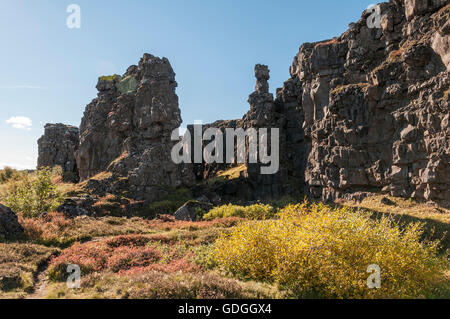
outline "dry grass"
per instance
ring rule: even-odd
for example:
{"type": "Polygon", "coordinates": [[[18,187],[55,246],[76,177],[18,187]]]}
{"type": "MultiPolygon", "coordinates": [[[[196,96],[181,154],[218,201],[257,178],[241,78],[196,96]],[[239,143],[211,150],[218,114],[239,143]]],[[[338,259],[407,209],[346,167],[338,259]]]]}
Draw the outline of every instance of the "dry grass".
{"type": "Polygon", "coordinates": [[[343,85],[337,87],[330,91],[330,95],[335,95],[341,92],[346,89],[351,88],[359,88],[363,89],[368,87],[370,85],[367,83],[359,83],[355,84],[343,85]]]}
{"type": "Polygon", "coordinates": [[[388,60],[390,63],[400,60],[402,56],[406,49],[402,48],[401,49],[392,51],[390,52],[388,60]]]}
{"type": "MultiPolygon", "coordinates": [[[[278,298],[288,296],[274,284],[266,284],[255,282],[244,282],[218,271],[218,263],[213,259],[214,244],[221,235],[229,234],[246,219],[236,217],[194,222],[178,221],[169,215],[162,215],[158,219],[148,220],[143,218],[107,217],[96,218],[90,217],[67,218],[59,213],[49,213],[46,217],[36,218],[20,218],[28,239],[28,243],[8,243],[0,245],[0,277],[9,278],[7,292],[0,293],[1,298],[17,298],[26,297],[33,289],[37,267],[54,252],[63,249],[58,257],[54,257],[50,263],[49,273],[54,280],[43,295],[53,298],[278,298]],[[81,265],[82,271],[82,288],[78,290],[68,289],[65,283],[57,280],[64,280],[67,275],[65,268],[69,262],[81,265]]],[[[351,206],[358,206],[377,214],[397,216],[406,223],[424,221],[427,228],[435,227],[434,238],[441,238],[450,225],[450,213],[448,209],[407,200],[389,197],[396,206],[381,205],[381,196],[366,198],[360,205],[353,202],[341,202],[340,205],[351,206]]],[[[446,296],[450,273],[446,273],[448,278],[442,280],[443,292],[442,296],[446,296]]],[[[224,175],[237,176],[243,167],[235,167],[224,175]]],[[[59,187],[66,187],[69,192],[80,185],[59,183],[59,187]]],[[[104,201],[110,201],[114,198],[104,197],[104,201]]],[[[443,245],[449,245],[447,236],[443,245]]],[[[433,297],[440,296],[437,292],[433,297]]]]}
{"type": "Polygon", "coordinates": [[[424,223],[425,229],[425,235],[430,239],[437,239],[441,240],[443,249],[450,249],[450,210],[448,204],[440,205],[436,203],[429,203],[419,202],[412,199],[408,199],[379,195],[364,198],[360,204],[353,201],[340,201],[339,203],[346,206],[363,208],[375,213],[377,215],[391,215],[397,222],[407,224],[414,222],[420,222],[424,223]],[[380,202],[384,196],[392,201],[395,205],[387,205],[380,202]]]}
{"type": "Polygon", "coordinates": [[[350,206],[370,209],[385,213],[400,215],[408,215],[424,220],[429,219],[433,219],[440,222],[450,224],[450,209],[443,207],[436,203],[427,203],[421,202],[411,199],[407,199],[389,196],[377,195],[365,198],[360,204],[353,201],[341,201],[341,203],[350,206]],[[392,201],[396,205],[387,205],[382,203],[381,200],[385,197],[392,201]]]}
{"type": "Polygon", "coordinates": [[[218,177],[223,177],[227,179],[228,180],[235,179],[240,177],[241,172],[245,172],[247,169],[246,164],[238,166],[225,171],[219,171],[217,174],[218,177]]]}
{"type": "Polygon", "coordinates": [[[0,246],[0,298],[4,298],[17,297],[33,291],[34,278],[39,266],[46,262],[52,254],[56,253],[57,249],[26,243],[2,243],[0,246]]]}
{"type": "Polygon", "coordinates": [[[128,152],[126,151],[124,151],[120,156],[115,159],[109,164],[107,169],[109,169],[113,167],[113,166],[129,156],[128,152]]]}
{"type": "Polygon", "coordinates": [[[82,188],[86,186],[89,181],[90,180],[94,180],[101,181],[109,178],[112,177],[112,173],[111,172],[103,171],[105,172],[101,172],[90,178],[79,183],[76,187],[78,188],[82,188]]]}
{"type": "Polygon", "coordinates": [[[137,274],[127,274],[119,275],[109,272],[92,274],[82,278],[81,289],[77,290],[67,288],[65,284],[56,284],[52,286],[47,298],[54,299],[58,298],[79,299],[93,298],[98,299],[104,298],[109,299],[122,299],[126,298],[135,299],[225,299],[248,298],[255,299],[274,298],[278,297],[276,290],[272,287],[258,283],[250,282],[243,282],[238,280],[226,278],[213,272],[199,273],[168,273],[154,271],[137,274]]]}
{"type": "Polygon", "coordinates": [[[319,47],[323,46],[334,45],[339,43],[338,40],[338,38],[333,38],[333,39],[321,42],[316,43],[314,47],[316,50],[319,47]]]}
{"type": "Polygon", "coordinates": [[[218,182],[225,182],[239,178],[242,172],[245,172],[247,169],[247,167],[245,164],[237,166],[224,171],[218,171],[215,176],[211,177],[206,180],[202,182],[208,185],[210,184],[214,184],[218,182]]]}
{"type": "Polygon", "coordinates": [[[0,198],[4,197],[6,194],[6,193],[8,186],[5,184],[0,184],[0,198]]]}
{"type": "Polygon", "coordinates": [[[76,242],[85,242],[97,237],[113,236],[125,234],[147,234],[156,232],[149,227],[149,222],[140,218],[133,218],[109,217],[95,218],[84,216],[73,219],[65,218],[63,214],[57,213],[51,213],[44,217],[34,219],[21,217],[20,221],[24,228],[27,237],[30,241],[48,246],[67,247],[76,242]]]}

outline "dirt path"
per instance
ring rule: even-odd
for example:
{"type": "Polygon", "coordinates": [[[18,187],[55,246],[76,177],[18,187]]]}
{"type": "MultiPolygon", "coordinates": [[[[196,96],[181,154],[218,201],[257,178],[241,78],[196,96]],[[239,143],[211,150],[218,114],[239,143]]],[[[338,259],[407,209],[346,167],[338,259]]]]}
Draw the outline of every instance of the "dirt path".
{"type": "MultiPolygon", "coordinates": [[[[25,299],[45,299],[48,293],[48,284],[49,286],[48,274],[49,260],[55,255],[53,254],[46,259],[38,268],[36,273],[34,276],[34,288],[33,292],[25,296],[25,299]]],[[[88,241],[90,242],[98,242],[110,237],[112,238],[114,236],[110,236],[106,237],[95,237],[88,241]]]]}
{"type": "Polygon", "coordinates": [[[48,270],[49,262],[51,258],[53,255],[52,255],[38,267],[36,274],[34,276],[34,291],[26,296],[25,299],[43,299],[47,296],[48,280],[48,270]]]}

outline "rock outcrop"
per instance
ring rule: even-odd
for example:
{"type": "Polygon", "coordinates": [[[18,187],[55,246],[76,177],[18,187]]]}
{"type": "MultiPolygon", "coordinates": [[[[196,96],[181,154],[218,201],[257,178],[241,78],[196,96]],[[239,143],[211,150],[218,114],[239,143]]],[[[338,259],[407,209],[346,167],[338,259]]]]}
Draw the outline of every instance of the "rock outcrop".
{"type": "MultiPolygon", "coordinates": [[[[224,131],[228,128],[280,128],[280,170],[274,175],[261,175],[261,163],[247,163],[247,171],[237,180],[218,186],[217,191],[230,197],[243,196],[253,199],[273,197],[304,192],[312,197],[330,200],[342,197],[362,198],[376,192],[419,199],[440,200],[450,198],[450,130],[449,120],[450,52],[450,5],[448,0],[392,0],[378,5],[381,13],[380,24],[370,23],[374,12],[366,9],[358,22],[350,24],[348,31],[331,40],[302,44],[290,69],[291,76],[276,93],[276,99],[269,91],[269,67],[259,64],[255,66],[256,88],[249,98],[250,110],[241,120],[219,121],[203,126],[203,132],[210,127],[216,127],[224,131]]],[[[123,76],[102,77],[97,84],[98,96],[87,106],[80,128],[80,143],[75,155],[80,178],[84,180],[106,170],[112,173],[106,182],[94,181],[103,194],[125,187],[134,198],[153,201],[162,197],[175,187],[192,185],[195,179],[205,179],[234,165],[227,163],[176,165],[171,159],[171,132],[181,124],[174,73],[168,60],[145,54],[137,66],[131,66],[123,76]]],[[[55,159],[51,155],[60,151],[43,139],[40,143],[40,157],[43,163],[66,163],[70,155],[55,159]]]]}
{"type": "Polygon", "coordinates": [[[0,204],[0,240],[8,240],[17,239],[23,236],[24,230],[18,221],[18,217],[12,210],[7,207],[0,204]]]}
{"type": "MultiPolygon", "coordinates": [[[[286,92],[291,92],[292,107],[304,115],[303,126],[305,137],[303,148],[308,155],[304,172],[308,194],[327,200],[340,197],[344,194],[360,191],[383,191],[392,195],[426,199],[450,199],[449,90],[450,81],[448,65],[449,17],[450,7],[447,1],[425,1],[405,0],[380,4],[382,13],[381,28],[369,28],[367,22],[370,12],[365,10],[360,21],[351,24],[348,31],[333,40],[303,44],[291,67],[291,78],[278,93],[277,100],[282,113],[286,113],[286,92]]],[[[293,165],[301,164],[294,160],[293,165]]]]}
{"type": "MultiPolygon", "coordinates": [[[[279,128],[279,157],[277,161],[279,162],[279,168],[277,172],[273,174],[261,174],[261,168],[268,165],[261,162],[261,152],[263,152],[261,145],[258,148],[258,163],[251,163],[250,158],[250,148],[247,149],[246,159],[247,161],[247,177],[251,181],[253,188],[252,193],[256,196],[251,199],[266,198],[278,198],[288,193],[292,193],[291,185],[291,181],[288,177],[287,164],[288,153],[287,146],[287,129],[288,121],[285,114],[276,109],[278,105],[274,102],[273,94],[269,92],[269,87],[270,71],[267,65],[256,64],[255,69],[256,84],[254,92],[250,94],[248,101],[250,105],[250,110],[243,116],[243,125],[244,129],[255,128],[258,132],[258,140],[265,134],[267,139],[267,153],[273,152],[273,145],[271,144],[272,128],[279,128]],[[266,133],[260,129],[267,129],[266,133]]],[[[296,119],[297,117],[292,118],[292,120],[296,119]]],[[[298,122],[294,125],[298,126],[298,122]]]]}
{"type": "Polygon", "coordinates": [[[187,169],[182,165],[175,165],[171,159],[171,149],[174,144],[171,140],[171,132],[180,126],[181,122],[180,110],[178,106],[178,98],[175,92],[177,85],[174,72],[167,58],[157,58],[149,54],[145,54],[138,64],[129,67],[123,76],[100,77],[97,85],[98,95],[86,108],[80,127],[80,144],[76,156],[80,177],[82,181],[106,170],[112,172],[114,177],[127,179],[129,192],[139,199],[155,200],[165,196],[172,188],[189,184],[193,179],[192,169],[187,169]]]}
{"type": "Polygon", "coordinates": [[[79,131],[77,127],[61,124],[46,124],[44,134],[38,141],[38,168],[45,167],[51,167],[60,166],[63,171],[63,176],[65,181],[75,182],[79,180],[77,166],[74,154],[78,148],[79,142],[79,131]]]}
{"type": "Polygon", "coordinates": [[[380,28],[370,28],[368,21],[372,13],[366,9],[359,21],[351,24],[345,33],[331,40],[303,44],[290,69],[291,77],[277,92],[275,102],[268,90],[269,69],[263,65],[256,65],[255,74],[257,81],[255,92],[249,96],[250,111],[245,115],[241,124],[245,127],[280,127],[280,170],[278,174],[264,176],[259,173],[259,165],[248,165],[247,177],[254,188],[253,193],[263,197],[274,197],[301,189],[308,195],[325,200],[331,200],[353,194],[357,195],[383,191],[391,195],[422,199],[441,200],[450,198],[450,174],[449,77],[450,6],[447,1],[435,0],[426,1],[406,0],[380,4],[381,18],[380,28]]]}

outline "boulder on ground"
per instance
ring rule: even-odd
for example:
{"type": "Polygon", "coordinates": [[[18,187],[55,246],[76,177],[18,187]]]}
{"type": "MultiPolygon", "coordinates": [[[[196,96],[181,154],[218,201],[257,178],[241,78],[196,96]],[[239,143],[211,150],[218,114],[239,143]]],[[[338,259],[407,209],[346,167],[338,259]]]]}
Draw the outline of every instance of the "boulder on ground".
{"type": "Polygon", "coordinates": [[[24,232],[23,228],[19,223],[17,215],[10,209],[4,205],[0,204],[0,240],[9,240],[18,238],[22,236],[24,232]]]}
{"type": "Polygon", "coordinates": [[[74,199],[66,199],[64,203],[57,208],[57,212],[63,213],[65,216],[70,217],[75,217],[89,215],[89,212],[85,209],[81,207],[80,206],[74,199]]]}
{"type": "Polygon", "coordinates": [[[212,204],[206,202],[194,201],[192,200],[187,202],[175,212],[174,216],[176,220],[191,221],[196,221],[198,217],[199,214],[203,212],[204,213],[208,212],[213,206],[212,204]]]}

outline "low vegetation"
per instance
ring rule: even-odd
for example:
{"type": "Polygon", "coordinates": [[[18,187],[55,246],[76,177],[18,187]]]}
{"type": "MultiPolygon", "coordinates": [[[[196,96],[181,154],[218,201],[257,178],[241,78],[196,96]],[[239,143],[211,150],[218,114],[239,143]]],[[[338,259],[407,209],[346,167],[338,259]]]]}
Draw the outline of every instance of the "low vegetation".
{"type": "Polygon", "coordinates": [[[221,236],[215,246],[214,257],[218,265],[229,273],[239,277],[276,283],[281,289],[286,290],[294,297],[349,298],[390,298],[423,297],[429,296],[439,284],[448,266],[447,260],[438,256],[438,242],[419,242],[423,231],[421,224],[411,224],[403,231],[389,219],[373,220],[369,215],[346,208],[334,209],[324,204],[291,205],[279,212],[277,220],[259,221],[248,221],[237,227],[230,234],[221,236]],[[383,276],[381,289],[367,289],[367,267],[373,264],[380,266],[383,276]]]}
{"type": "Polygon", "coordinates": [[[57,249],[26,243],[0,243],[0,297],[19,297],[33,290],[34,282],[34,277],[38,270],[39,266],[46,262],[51,255],[57,252],[57,249]],[[5,292],[2,295],[1,291],[5,292]]]}
{"type": "Polygon", "coordinates": [[[450,210],[446,204],[441,205],[417,201],[413,199],[406,199],[389,196],[380,195],[376,195],[365,198],[361,203],[353,201],[340,201],[340,205],[357,208],[364,210],[379,218],[384,216],[388,216],[394,220],[398,225],[406,225],[419,222],[423,224],[424,228],[424,232],[423,239],[440,240],[442,251],[450,250],[450,210]],[[382,199],[388,199],[390,204],[384,204],[382,199]]]}
{"type": "Polygon", "coordinates": [[[104,81],[113,81],[121,77],[119,76],[121,75],[115,74],[112,75],[100,76],[100,79],[104,81]]]}
{"type": "Polygon", "coordinates": [[[10,207],[13,211],[22,213],[26,217],[36,217],[43,213],[55,210],[63,201],[63,196],[57,189],[52,180],[53,173],[51,169],[47,168],[43,168],[32,174],[23,174],[19,178],[9,181],[4,193],[2,200],[6,206],[10,207]]]}
{"type": "Polygon", "coordinates": [[[229,204],[225,205],[214,208],[202,217],[206,220],[211,220],[217,218],[237,217],[251,219],[264,219],[273,218],[275,215],[275,211],[273,207],[269,205],[260,204],[256,204],[244,207],[236,205],[229,204]]]}
{"type": "Polygon", "coordinates": [[[19,171],[10,167],[4,167],[6,168],[0,170],[0,184],[4,184],[11,181],[15,181],[19,179],[25,175],[27,173],[19,171]]]}
{"type": "Polygon", "coordinates": [[[108,272],[104,273],[94,273],[87,276],[83,279],[80,290],[68,289],[65,284],[55,284],[51,289],[48,296],[50,298],[98,298],[121,299],[127,298],[136,299],[233,299],[241,298],[250,299],[276,298],[277,294],[272,288],[258,283],[244,282],[234,279],[227,278],[212,272],[198,273],[186,273],[180,272],[170,273],[154,271],[135,274],[117,274],[108,272]]]}
{"type": "Polygon", "coordinates": [[[25,233],[29,241],[44,245],[65,248],[77,242],[85,242],[99,237],[112,236],[127,234],[141,234],[154,232],[149,226],[149,222],[139,218],[133,218],[109,217],[96,218],[84,216],[75,218],[68,218],[60,213],[53,212],[38,218],[30,218],[20,217],[20,221],[25,231],[25,233]]]}
{"type": "MultiPolygon", "coordinates": [[[[0,243],[0,298],[12,298],[35,297],[39,285],[38,297],[57,298],[344,298],[450,298],[450,268],[448,262],[450,211],[443,207],[394,197],[371,196],[361,202],[343,201],[330,205],[304,202],[288,197],[266,203],[260,203],[244,206],[230,204],[214,207],[197,222],[179,221],[172,216],[175,210],[191,198],[190,191],[182,189],[133,213],[140,216],[113,216],[114,212],[107,212],[103,215],[70,218],[52,210],[65,194],[81,192],[83,185],[63,183],[59,172],[44,169],[30,174],[10,171],[3,186],[7,188],[6,196],[2,195],[2,202],[19,212],[19,221],[25,229],[25,237],[21,242],[0,243]],[[70,289],[66,287],[67,267],[70,263],[79,265],[82,271],[81,289],[70,289]],[[381,289],[368,289],[367,282],[369,265],[379,265],[381,270],[381,289]],[[27,194],[34,200],[23,200],[27,194]],[[42,289],[42,279],[46,284],[42,289]]],[[[97,201],[106,212],[108,205],[119,204],[126,199],[108,194],[97,201]]],[[[107,174],[100,174],[96,179],[109,178],[107,174]]]]}

